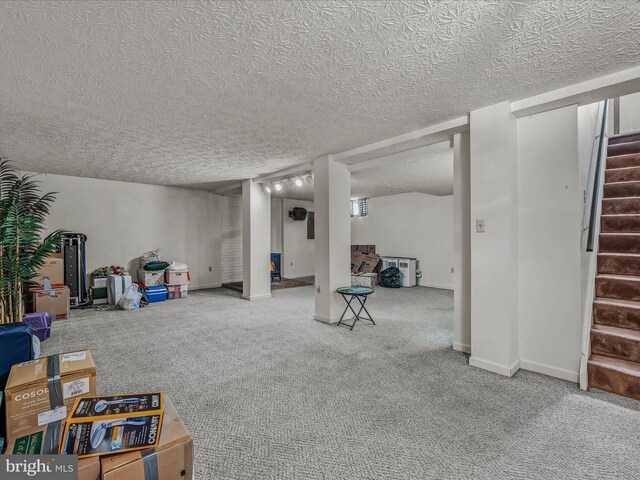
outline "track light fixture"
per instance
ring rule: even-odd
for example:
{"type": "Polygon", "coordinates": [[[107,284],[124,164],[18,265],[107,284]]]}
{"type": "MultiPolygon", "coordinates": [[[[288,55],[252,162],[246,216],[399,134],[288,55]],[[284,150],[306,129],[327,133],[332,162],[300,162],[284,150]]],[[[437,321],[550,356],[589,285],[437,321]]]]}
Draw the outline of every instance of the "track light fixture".
{"type": "Polygon", "coordinates": [[[298,176],[285,178],[275,181],[270,184],[265,185],[265,190],[270,193],[274,189],[277,191],[281,191],[285,184],[290,188],[297,187],[302,187],[305,182],[310,185],[314,184],[313,183],[313,176],[312,172],[307,172],[298,176]]]}

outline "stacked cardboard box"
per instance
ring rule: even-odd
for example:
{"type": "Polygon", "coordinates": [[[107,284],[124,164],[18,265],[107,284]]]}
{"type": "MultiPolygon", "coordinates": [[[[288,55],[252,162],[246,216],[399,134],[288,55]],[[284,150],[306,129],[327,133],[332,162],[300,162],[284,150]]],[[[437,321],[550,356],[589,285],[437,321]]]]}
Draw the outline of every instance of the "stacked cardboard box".
{"type": "Polygon", "coordinates": [[[38,270],[38,275],[32,280],[39,285],[45,285],[46,281],[48,280],[52,288],[59,288],[64,286],[64,254],[60,253],[54,253],[45,258],[44,263],[38,270]]]}
{"type": "MultiPolygon", "coordinates": [[[[104,415],[107,422],[113,421],[113,417],[119,416],[138,421],[144,414],[159,416],[159,437],[152,438],[153,432],[143,432],[149,438],[145,446],[136,450],[112,454],[105,451],[78,459],[78,480],[135,480],[147,478],[146,471],[158,480],[191,480],[193,475],[193,441],[170,400],[162,394],[140,394],[112,397],[96,397],[96,371],[91,353],[85,350],[49,356],[13,366],[6,386],[8,447],[5,454],[54,454],[64,451],[63,432],[72,430],[84,421],[105,423],[95,418],[97,409],[104,415]],[[123,398],[137,398],[136,402],[117,402],[123,398]],[[104,400],[108,406],[98,406],[99,400],[104,400]],[[159,402],[153,401],[157,395],[159,402]]],[[[110,439],[118,437],[117,426],[112,426],[110,439]]]]}
{"type": "Polygon", "coordinates": [[[68,318],[70,311],[70,291],[64,284],[64,257],[62,253],[56,253],[46,258],[44,264],[38,271],[38,275],[33,280],[38,284],[29,288],[29,294],[27,297],[27,304],[29,312],[49,313],[53,320],[68,318]]]}
{"type": "Polygon", "coordinates": [[[52,355],[28,362],[13,365],[5,388],[6,404],[7,454],[37,454],[57,452],[68,411],[79,396],[96,395],[96,368],[89,350],[52,355]]]}
{"type": "Polygon", "coordinates": [[[164,415],[160,437],[158,444],[154,449],[142,450],[101,457],[102,480],[116,480],[141,479],[148,478],[145,474],[145,468],[150,468],[154,470],[151,477],[160,480],[174,480],[191,479],[193,474],[193,440],[169,399],[165,396],[164,415]]]}
{"type": "Polygon", "coordinates": [[[160,392],[125,395],[90,397],[82,397],[76,400],[73,408],[67,417],[60,453],[64,454],[77,455],[81,458],[106,455],[157,447],[163,423],[164,403],[164,394],[160,392]]]}
{"type": "Polygon", "coordinates": [[[167,297],[168,300],[186,298],[188,294],[189,272],[187,271],[183,271],[165,270],[165,284],[168,290],[167,297]]]}
{"type": "Polygon", "coordinates": [[[378,283],[378,273],[367,273],[353,274],[352,272],[351,279],[351,286],[362,286],[370,288],[374,288],[378,283]]]}
{"type": "Polygon", "coordinates": [[[366,254],[359,251],[352,251],[351,258],[351,270],[353,274],[368,273],[378,273],[380,269],[380,256],[374,253],[370,253],[366,254]]]}
{"type": "Polygon", "coordinates": [[[160,286],[164,285],[164,272],[161,270],[156,270],[154,271],[150,270],[138,269],[138,282],[142,284],[147,287],[154,286],[160,286]]]}
{"type": "Polygon", "coordinates": [[[351,253],[358,252],[365,254],[375,254],[376,252],[376,246],[374,245],[351,245],[351,253]]]}

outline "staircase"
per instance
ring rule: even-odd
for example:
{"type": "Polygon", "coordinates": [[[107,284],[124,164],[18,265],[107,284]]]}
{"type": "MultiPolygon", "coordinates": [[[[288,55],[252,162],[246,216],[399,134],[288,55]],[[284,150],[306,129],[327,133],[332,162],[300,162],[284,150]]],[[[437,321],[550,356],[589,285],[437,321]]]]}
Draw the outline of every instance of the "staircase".
{"type": "Polygon", "coordinates": [[[640,400],[640,133],[610,137],[607,156],[597,263],[598,272],[595,282],[596,297],[593,304],[593,323],[591,331],[591,355],[588,362],[589,386],[640,400]]]}

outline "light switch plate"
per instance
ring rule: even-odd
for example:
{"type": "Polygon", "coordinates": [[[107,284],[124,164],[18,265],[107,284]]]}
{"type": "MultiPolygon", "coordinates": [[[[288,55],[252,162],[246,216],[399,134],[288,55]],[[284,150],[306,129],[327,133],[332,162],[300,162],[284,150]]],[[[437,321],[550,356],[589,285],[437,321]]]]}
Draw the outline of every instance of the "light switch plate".
{"type": "Polygon", "coordinates": [[[476,222],[476,232],[479,233],[484,233],[485,231],[485,220],[483,219],[477,219],[476,222]]]}

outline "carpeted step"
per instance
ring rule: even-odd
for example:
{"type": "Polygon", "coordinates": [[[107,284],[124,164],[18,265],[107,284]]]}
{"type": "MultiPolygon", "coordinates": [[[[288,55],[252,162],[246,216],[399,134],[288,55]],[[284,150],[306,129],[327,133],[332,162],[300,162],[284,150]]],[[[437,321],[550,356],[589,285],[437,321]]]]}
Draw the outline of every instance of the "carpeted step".
{"type": "Polygon", "coordinates": [[[640,197],[640,181],[629,181],[627,182],[621,182],[606,184],[604,186],[604,198],[638,197],[640,197]]]}
{"type": "Polygon", "coordinates": [[[634,233],[601,233],[599,237],[599,253],[629,253],[640,254],[640,234],[634,233]]]}
{"type": "Polygon", "coordinates": [[[640,364],[610,357],[599,355],[592,355],[588,362],[588,369],[589,387],[596,388],[628,397],[640,400],[640,364]]]}
{"type": "Polygon", "coordinates": [[[602,274],[621,275],[640,275],[640,254],[610,253],[599,253],[597,257],[598,273],[602,274]]]}
{"type": "Polygon", "coordinates": [[[640,331],[610,326],[594,325],[591,331],[591,350],[592,354],[607,356],[638,363],[640,360],[640,331]]]}
{"type": "Polygon", "coordinates": [[[596,290],[596,297],[601,297],[610,299],[614,299],[634,301],[640,301],[640,277],[633,276],[603,275],[598,274],[595,282],[596,290]]]}
{"type": "Polygon", "coordinates": [[[640,154],[628,154],[630,155],[610,156],[606,159],[606,168],[609,169],[623,168],[636,166],[640,166],[640,154]]]}
{"type": "Polygon", "coordinates": [[[634,133],[630,133],[613,136],[608,138],[608,145],[611,145],[624,143],[635,142],[640,141],[640,132],[636,132],[634,133]]]}
{"type": "Polygon", "coordinates": [[[609,198],[603,199],[602,206],[602,214],[640,214],[640,197],[623,197],[621,198],[609,198]]]}
{"type": "Polygon", "coordinates": [[[616,156],[629,154],[640,153],[640,141],[635,141],[631,142],[608,145],[607,154],[609,156],[616,156]]]}
{"type": "Polygon", "coordinates": [[[625,167],[627,168],[609,169],[605,171],[605,183],[613,183],[629,181],[640,181],[640,167],[625,167]]]}
{"type": "Polygon", "coordinates": [[[606,233],[640,233],[640,215],[601,215],[601,232],[606,233]]]}
{"type": "Polygon", "coordinates": [[[636,302],[620,300],[615,300],[603,298],[596,298],[593,303],[593,321],[594,325],[606,325],[615,327],[632,329],[636,330],[640,330],[640,302],[636,302]]]}

